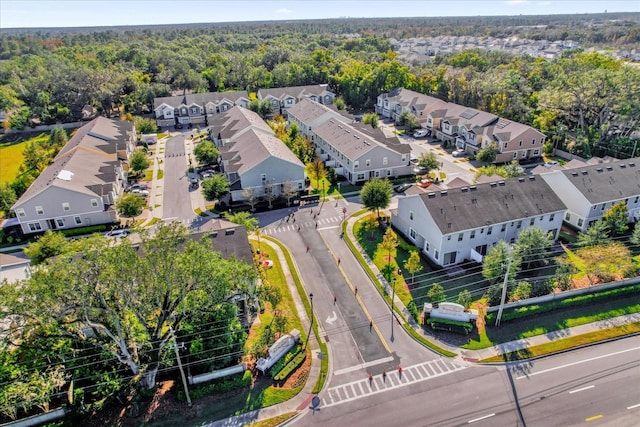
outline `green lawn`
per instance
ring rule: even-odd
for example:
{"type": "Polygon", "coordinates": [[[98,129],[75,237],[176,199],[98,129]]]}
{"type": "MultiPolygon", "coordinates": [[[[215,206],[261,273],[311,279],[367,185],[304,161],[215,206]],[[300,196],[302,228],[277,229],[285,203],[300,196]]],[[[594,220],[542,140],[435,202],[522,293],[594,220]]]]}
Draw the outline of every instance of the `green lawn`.
{"type": "Polygon", "coordinates": [[[47,142],[49,136],[45,132],[39,135],[30,139],[9,144],[0,145],[0,184],[9,183],[15,180],[18,174],[18,170],[23,161],[23,157],[22,153],[25,147],[27,142],[33,142],[39,144],[47,142]]]}
{"type": "Polygon", "coordinates": [[[479,334],[476,328],[470,335],[470,342],[462,347],[468,349],[479,349],[505,342],[534,336],[566,328],[577,326],[626,314],[640,312],[640,306],[637,295],[632,295],[599,302],[596,304],[586,304],[582,306],[561,309],[546,313],[534,315],[525,318],[502,323],[500,327],[496,327],[492,324],[487,324],[484,332],[479,334]]]}

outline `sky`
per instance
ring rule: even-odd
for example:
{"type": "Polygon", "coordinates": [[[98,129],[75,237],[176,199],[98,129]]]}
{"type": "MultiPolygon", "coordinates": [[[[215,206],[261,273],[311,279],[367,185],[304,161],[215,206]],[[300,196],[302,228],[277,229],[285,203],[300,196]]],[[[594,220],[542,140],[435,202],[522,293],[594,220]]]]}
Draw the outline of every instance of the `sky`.
{"type": "Polygon", "coordinates": [[[223,22],[289,20],[370,17],[494,16],[501,15],[538,15],[619,12],[640,12],[640,1],[624,0],[569,0],[557,1],[525,0],[493,1],[471,0],[462,1],[416,0],[323,0],[296,0],[290,1],[248,0],[225,1],[219,0],[4,0],[0,0],[0,30],[6,28],[81,27],[169,24],[223,22]]]}

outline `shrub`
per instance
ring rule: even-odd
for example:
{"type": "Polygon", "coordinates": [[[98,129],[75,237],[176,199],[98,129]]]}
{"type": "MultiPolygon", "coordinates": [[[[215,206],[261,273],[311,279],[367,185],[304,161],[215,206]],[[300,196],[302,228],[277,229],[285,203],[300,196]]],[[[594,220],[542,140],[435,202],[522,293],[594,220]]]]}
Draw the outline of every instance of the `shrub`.
{"type": "MultiPolygon", "coordinates": [[[[604,291],[565,298],[561,300],[552,301],[547,303],[536,304],[504,310],[501,321],[505,321],[518,319],[533,315],[541,314],[559,309],[572,307],[594,303],[600,301],[628,295],[636,294],[640,292],[640,284],[620,288],[610,289],[604,291]]],[[[493,312],[486,315],[486,323],[492,323],[498,313],[493,312]]]]}
{"type": "Polygon", "coordinates": [[[300,352],[302,348],[301,344],[297,344],[286,354],[273,365],[270,369],[270,375],[275,378],[276,375],[300,352]]]}
{"type": "Polygon", "coordinates": [[[303,363],[306,357],[306,351],[301,352],[294,357],[293,360],[289,361],[278,374],[274,376],[274,380],[278,381],[286,379],[289,375],[303,363]]]}
{"type": "Polygon", "coordinates": [[[101,225],[97,225],[79,228],[59,230],[63,235],[67,237],[103,232],[107,230],[107,226],[103,224],[99,224],[101,225]]]}
{"type": "Polygon", "coordinates": [[[470,333],[473,328],[473,324],[466,322],[446,319],[434,318],[429,318],[426,322],[432,329],[437,330],[444,330],[456,333],[466,334],[470,333]]]}

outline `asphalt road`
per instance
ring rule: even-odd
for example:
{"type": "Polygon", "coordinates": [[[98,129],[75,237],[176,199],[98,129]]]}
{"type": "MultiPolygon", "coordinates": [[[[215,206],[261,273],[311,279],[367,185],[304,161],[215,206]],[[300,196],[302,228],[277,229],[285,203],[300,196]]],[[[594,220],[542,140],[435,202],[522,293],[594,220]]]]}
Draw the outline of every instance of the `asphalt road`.
{"type": "Polygon", "coordinates": [[[185,137],[182,133],[171,138],[166,142],[165,155],[163,166],[164,174],[163,213],[163,220],[168,221],[176,220],[184,223],[189,227],[196,216],[192,207],[190,195],[190,191],[202,191],[199,189],[190,189],[187,173],[188,161],[185,156],[185,137]]]}
{"type": "MultiPolygon", "coordinates": [[[[428,376],[405,384],[398,381],[397,373],[388,374],[385,387],[380,378],[376,378],[376,384],[381,387],[374,392],[360,393],[367,388],[361,385],[349,387],[353,396],[335,404],[327,403],[325,398],[318,412],[305,414],[294,425],[307,426],[315,425],[330,426],[357,425],[392,426],[533,426],[537,427],[587,425],[628,427],[640,425],[640,335],[565,353],[535,361],[504,366],[471,366],[428,376]]],[[[411,370],[404,369],[403,375],[411,370]]]]}

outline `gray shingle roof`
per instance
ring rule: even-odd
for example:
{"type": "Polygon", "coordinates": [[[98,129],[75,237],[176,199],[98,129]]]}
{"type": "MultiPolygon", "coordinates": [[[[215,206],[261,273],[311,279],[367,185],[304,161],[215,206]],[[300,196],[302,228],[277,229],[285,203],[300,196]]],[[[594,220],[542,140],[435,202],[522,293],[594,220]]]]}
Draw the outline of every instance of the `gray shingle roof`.
{"type": "Polygon", "coordinates": [[[419,196],[443,235],[531,217],[560,211],[567,209],[565,205],[544,180],[539,177],[526,177],[509,179],[493,183],[481,184],[438,192],[428,192],[419,196]]]}
{"type": "Polygon", "coordinates": [[[248,238],[248,234],[245,227],[222,219],[211,219],[200,226],[199,233],[192,234],[190,237],[196,239],[209,238],[214,249],[222,254],[226,260],[233,257],[253,266],[253,253],[248,238]]]}
{"type": "Polygon", "coordinates": [[[308,123],[325,114],[329,113],[337,117],[341,114],[327,106],[314,101],[310,99],[304,99],[287,109],[287,114],[293,116],[304,123],[308,123]]]}
{"type": "Polygon", "coordinates": [[[229,92],[220,92],[198,93],[187,94],[183,96],[177,96],[154,98],[154,110],[163,104],[176,108],[183,104],[189,106],[187,105],[195,104],[204,107],[207,103],[211,102],[217,105],[225,100],[227,100],[234,104],[240,99],[243,98],[249,99],[247,91],[233,91],[229,92]]]}
{"type": "Polygon", "coordinates": [[[640,156],[632,159],[588,166],[580,167],[569,170],[563,170],[562,172],[566,177],[592,204],[596,204],[640,195],[640,156]]]}
{"type": "Polygon", "coordinates": [[[291,96],[299,100],[314,95],[320,97],[330,93],[329,89],[327,84],[320,84],[316,85],[296,86],[276,88],[259,89],[258,93],[259,99],[264,99],[269,96],[271,96],[279,100],[282,100],[288,96],[291,96]]]}
{"type": "Polygon", "coordinates": [[[82,126],[60,151],[51,164],[38,177],[16,203],[18,205],[29,199],[49,186],[55,186],[89,194],[101,196],[112,190],[115,179],[115,167],[119,165],[117,153],[126,149],[126,145],[133,130],[133,123],[125,121],[117,121],[102,117],[98,117],[86,125],[82,126]],[[68,180],[57,178],[62,169],[73,173],[72,178],[68,180]]]}

